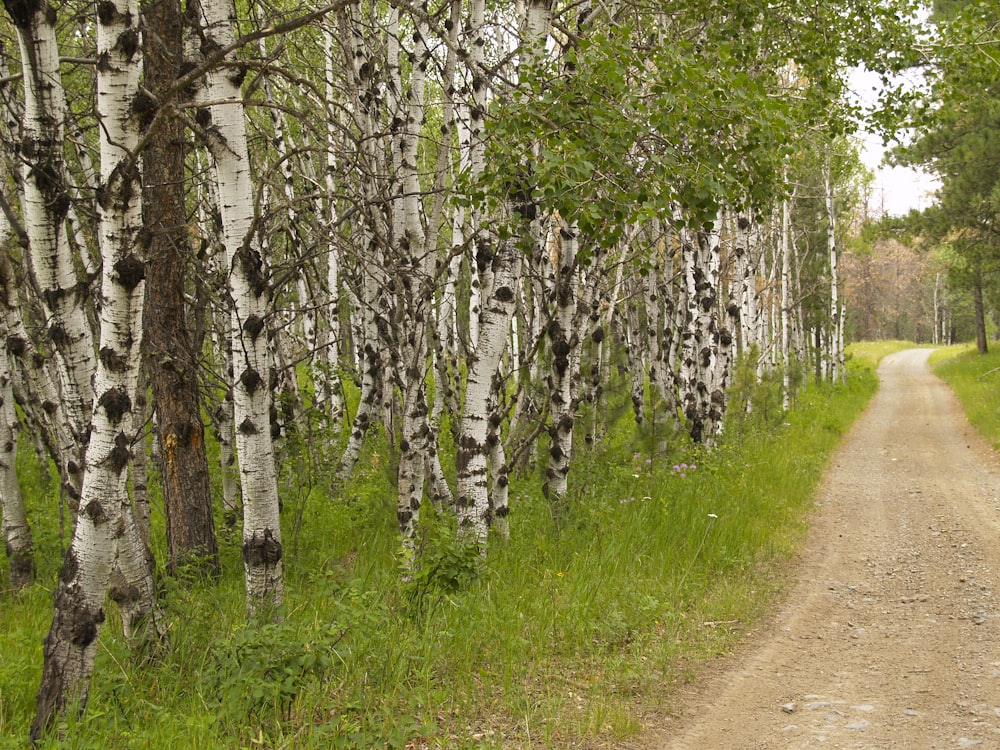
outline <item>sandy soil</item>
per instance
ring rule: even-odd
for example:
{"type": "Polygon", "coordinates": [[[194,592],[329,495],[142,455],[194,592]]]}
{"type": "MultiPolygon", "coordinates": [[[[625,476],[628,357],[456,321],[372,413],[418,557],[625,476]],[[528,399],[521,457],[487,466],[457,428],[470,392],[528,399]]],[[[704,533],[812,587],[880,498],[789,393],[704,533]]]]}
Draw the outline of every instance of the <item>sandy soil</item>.
{"type": "Polygon", "coordinates": [[[1000,476],[997,457],[969,426],[953,394],[926,368],[928,350],[909,350],[885,359],[880,367],[881,389],[833,458],[820,491],[815,521],[795,579],[777,616],[736,655],[725,660],[677,700],[677,714],[651,748],[658,750],[746,750],[815,748],[1000,748],[1000,476]]]}

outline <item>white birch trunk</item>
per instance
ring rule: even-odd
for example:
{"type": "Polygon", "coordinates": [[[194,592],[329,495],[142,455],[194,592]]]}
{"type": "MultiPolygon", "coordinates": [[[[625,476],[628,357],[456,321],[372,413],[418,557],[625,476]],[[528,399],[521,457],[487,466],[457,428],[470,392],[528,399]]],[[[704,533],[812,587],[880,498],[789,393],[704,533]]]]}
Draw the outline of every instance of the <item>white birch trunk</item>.
{"type": "Polygon", "coordinates": [[[791,368],[790,345],[790,287],[791,278],[790,249],[791,218],[790,211],[790,202],[787,198],[782,201],[782,208],[781,241],[780,246],[782,263],[781,282],[781,354],[783,385],[782,392],[782,409],[787,412],[790,406],[791,368]]]}
{"type": "MultiPolygon", "coordinates": [[[[210,295],[220,301],[211,307],[210,333],[214,351],[221,361],[215,363],[215,372],[220,382],[226,383],[233,368],[230,324],[231,306],[222,290],[226,287],[228,274],[225,267],[225,242],[213,217],[219,215],[217,191],[217,186],[209,181],[203,181],[199,186],[197,206],[199,230],[204,242],[210,246],[209,265],[213,285],[220,293],[210,295]]],[[[220,447],[219,460],[222,488],[222,501],[225,525],[234,529],[240,514],[240,488],[236,452],[236,436],[233,398],[231,388],[227,388],[214,412],[212,417],[220,447]]],[[[199,173],[203,168],[200,152],[195,154],[199,173]]]]}
{"type": "Polygon", "coordinates": [[[577,307],[577,258],[579,247],[579,231],[575,225],[561,220],[557,238],[553,241],[554,255],[552,266],[555,278],[552,291],[555,304],[555,310],[548,329],[552,356],[551,370],[549,376],[550,445],[548,466],[543,491],[552,500],[564,497],[567,491],[576,410],[578,405],[573,384],[575,373],[573,354],[579,349],[579,341],[574,327],[577,307]]]}
{"type": "Polygon", "coordinates": [[[941,273],[939,271],[935,276],[933,291],[933,317],[932,340],[932,345],[937,345],[942,342],[941,329],[941,306],[939,301],[941,273]]]}
{"type": "MultiPolygon", "coordinates": [[[[340,375],[340,262],[339,251],[335,242],[331,242],[327,255],[327,298],[325,307],[326,315],[327,338],[325,342],[325,352],[326,370],[321,379],[326,406],[334,433],[338,431],[344,419],[344,408],[340,375]]],[[[337,205],[334,199],[336,188],[336,155],[337,133],[334,111],[337,93],[334,84],[334,34],[329,25],[325,24],[324,28],[327,122],[327,151],[325,177],[328,205],[328,236],[332,237],[338,222],[337,205]]]]}
{"type": "MultiPolygon", "coordinates": [[[[456,456],[458,488],[456,501],[460,531],[473,537],[481,549],[485,549],[491,517],[487,467],[489,452],[488,444],[490,389],[499,386],[497,370],[509,340],[510,322],[514,313],[521,262],[520,249],[515,241],[503,240],[494,245],[491,265],[486,264],[485,246],[477,247],[476,264],[491,275],[489,296],[484,298],[480,327],[468,368],[466,395],[456,456]]],[[[527,67],[540,60],[551,24],[552,0],[530,0],[527,6],[521,37],[523,62],[527,67]]],[[[499,218],[510,220],[516,212],[521,216],[521,226],[526,235],[533,237],[534,205],[507,205],[508,216],[499,218]]],[[[475,162],[482,134],[472,125],[473,152],[471,169],[476,170],[475,162]]],[[[471,112],[469,120],[473,122],[484,113],[471,112]]],[[[484,234],[477,229],[479,241],[486,242],[484,234]]]]}
{"type": "Polygon", "coordinates": [[[86,705],[100,626],[104,619],[104,601],[109,591],[121,608],[125,633],[129,636],[143,626],[148,645],[165,643],[165,632],[155,609],[151,562],[137,529],[126,488],[126,472],[135,435],[133,417],[140,361],[145,266],[141,241],[142,215],[137,155],[141,65],[137,2],[130,0],[100,5],[98,19],[97,110],[100,116],[101,180],[99,195],[99,235],[103,260],[100,352],[94,386],[95,395],[79,513],[55,597],[55,613],[44,650],[44,667],[31,739],[37,740],[53,721],[71,707],[86,705]],[[117,576],[115,587],[111,587],[113,570],[117,576]]]}
{"type": "MultiPolygon", "coordinates": [[[[54,346],[63,402],[80,454],[87,442],[86,432],[93,400],[94,344],[81,295],[77,293],[78,280],[65,222],[71,203],[67,187],[63,155],[65,108],[65,95],[60,78],[58,45],[54,24],[55,14],[45,1],[34,5],[5,0],[5,5],[16,27],[23,66],[25,103],[21,150],[22,157],[23,211],[30,247],[30,264],[43,298],[49,336],[54,346]]],[[[78,476],[83,469],[79,458],[69,457],[66,472],[78,476]]],[[[79,478],[72,484],[79,486],[79,478]]]]}
{"type": "Polygon", "coordinates": [[[406,108],[399,131],[394,138],[393,151],[399,155],[400,163],[397,179],[394,214],[397,220],[396,239],[399,257],[403,261],[402,276],[397,280],[404,316],[402,340],[402,361],[399,371],[403,391],[401,452],[398,470],[398,504],[397,513],[403,544],[404,564],[412,559],[420,509],[423,498],[431,436],[426,395],[426,344],[431,320],[433,257],[427,249],[417,160],[420,131],[424,122],[424,85],[429,53],[425,42],[430,30],[425,22],[416,18],[412,52],[406,53],[401,43],[398,54],[406,54],[413,63],[407,87],[406,108]]]}
{"type": "Polygon", "coordinates": [[[839,297],[837,260],[838,252],[836,241],[836,217],[835,196],[831,165],[828,159],[824,169],[824,180],[827,221],[827,245],[830,273],[830,310],[828,368],[828,376],[832,383],[841,379],[842,358],[840,349],[841,313],[839,297]]]}
{"type": "Polygon", "coordinates": [[[717,367],[720,339],[716,296],[719,264],[719,236],[717,230],[691,231],[685,227],[680,230],[682,253],[683,285],[686,291],[687,313],[686,325],[684,330],[680,382],[682,406],[692,439],[696,442],[711,444],[721,423],[721,412],[724,408],[724,400],[721,404],[717,384],[721,379],[717,367]]]}
{"type": "Polygon", "coordinates": [[[477,349],[470,362],[466,388],[466,397],[456,457],[458,488],[456,501],[460,530],[475,539],[481,549],[485,549],[491,518],[487,472],[490,392],[498,386],[497,371],[509,338],[510,319],[514,311],[515,290],[520,268],[520,251],[513,242],[504,242],[498,247],[493,263],[493,290],[487,301],[477,349]]]}
{"type": "MultiPolygon", "coordinates": [[[[0,317],[0,507],[2,511],[2,524],[9,569],[11,590],[20,591],[34,581],[36,569],[33,547],[34,543],[17,477],[16,462],[19,429],[20,425],[16,410],[13,386],[15,375],[10,349],[12,344],[16,345],[15,331],[8,326],[8,318],[19,317],[16,309],[0,317]]],[[[10,299],[14,286],[13,279],[9,278],[11,270],[5,260],[0,267],[2,287],[5,299],[10,299]]],[[[0,244],[6,244],[11,234],[11,227],[4,214],[0,211],[0,244]]]]}
{"type": "MultiPolygon", "coordinates": [[[[647,370],[643,348],[639,343],[642,339],[639,312],[638,307],[634,299],[637,295],[631,294],[632,301],[627,304],[624,325],[623,341],[625,345],[625,355],[630,377],[629,383],[634,415],[637,425],[641,425],[647,420],[647,413],[645,401],[645,381],[644,374],[647,370]]],[[[637,280],[633,279],[631,283],[638,284],[637,280]]]]}
{"type": "MultiPolygon", "coordinates": [[[[248,616],[271,611],[283,603],[283,556],[274,447],[269,422],[271,399],[266,325],[270,296],[265,261],[253,240],[254,201],[241,90],[242,69],[237,65],[209,71],[198,94],[211,121],[206,128],[213,157],[229,274],[229,290],[234,302],[231,330],[234,373],[233,391],[237,449],[243,495],[243,550],[248,616]]],[[[204,37],[202,48],[226,48],[233,42],[235,9],[231,0],[204,0],[197,7],[197,20],[204,37]]]]}

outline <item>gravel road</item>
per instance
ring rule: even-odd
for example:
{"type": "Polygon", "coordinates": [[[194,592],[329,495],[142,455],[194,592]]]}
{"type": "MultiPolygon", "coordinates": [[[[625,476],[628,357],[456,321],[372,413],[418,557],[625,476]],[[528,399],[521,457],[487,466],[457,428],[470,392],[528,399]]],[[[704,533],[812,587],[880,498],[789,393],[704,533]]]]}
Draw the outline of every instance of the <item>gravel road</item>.
{"type": "Polygon", "coordinates": [[[881,389],[833,457],[819,492],[814,523],[794,581],[775,619],[677,701],[677,715],[653,746],[658,750],[747,750],[815,748],[1000,748],[1000,466],[995,455],[968,424],[954,395],[926,367],[929,350],[916,348],[885,358],[879,369],[881,389]]]}

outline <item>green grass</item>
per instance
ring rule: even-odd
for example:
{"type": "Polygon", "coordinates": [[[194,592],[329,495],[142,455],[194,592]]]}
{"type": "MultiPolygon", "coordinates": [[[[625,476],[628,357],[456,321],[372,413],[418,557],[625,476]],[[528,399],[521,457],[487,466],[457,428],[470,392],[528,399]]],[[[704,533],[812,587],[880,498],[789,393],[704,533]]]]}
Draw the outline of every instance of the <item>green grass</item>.
{"type": "Polygon", "coordinates": [[[1000,353],[995,348],[986,355],[979,355],[974,344],[949,347],[935,352],[931,359],[934,372],[949,384],[961,402],[969,421],[990,443],[996,449],[1000,449],[1000,353]]]}
{"type": "MultiPolygon", "coordinates": [[[[396,567],[395,504],[388,447],[373,439],[344,497],[325,496],[327,461],[304,453],[286,477],[285,535],[298,517],[302,529],[288,556],[285,617],[282,624],[248,629],[243,622],[243,595],[236,537],[221,536],[226,573],[220,584],[182,588],[166,581],[164,598],[173,649],[159,666],[134,666],[113,614],[103,632],[89,710],[42,747],[96,748],[504,748],[613,747],[641,732],[644,718],[669,709],[673,687],[691,677],[699,663],[726,650],[759,620],[786,580],[789,560],[803,540],[815,486],[831,451],[875,390],[875,375],[855,357],[847,387],[811,386],[793,410],[766,423],[756,415],[711,454],[675,438],[668,446],[639,432],[629,416],[613,427],[598,448],[577,454],[570,496],[557,509],[540,496],[539,471],[512,482],[511,540],[495,540],[485,560],[456,544],[447,518],[425,507],[421,565],[407,581],[396,567]]],[[[0,607],[0,734],[10,747],[22,747],[32,716],[59,552],[51,482],[27,459],[22,478],[30,495],[43,575],[34,587],[0,607]]]]}
{"type": "Polygon", "coordinates": [[[845,350],[848,356],[865,366],[875,369],[882,358],[890,354],[918,346],[912,342],[897,340],[886,340],[882,341],[868,341],[851,343],[845,350]]]}

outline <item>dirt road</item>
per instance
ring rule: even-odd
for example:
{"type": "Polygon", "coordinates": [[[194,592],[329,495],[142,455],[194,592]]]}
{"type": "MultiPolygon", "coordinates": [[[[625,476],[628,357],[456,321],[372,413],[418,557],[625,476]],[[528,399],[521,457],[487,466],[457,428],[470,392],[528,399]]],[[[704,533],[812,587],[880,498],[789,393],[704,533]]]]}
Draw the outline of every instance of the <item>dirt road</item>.
{"type": "Polygon", "coordinates": [[[969,426],[953,394],[926,368],[928,350],[909,350],[885,359],[880,367],[881,389],[831,462],[819,495],[817,513],[797,578],[773,624],[753,638],[751,645],[679,701],[680,714],[659,745],[664,750],[746,750],[816,748],[1000,748],[1000,473],[996,457],[969,426]]]}

